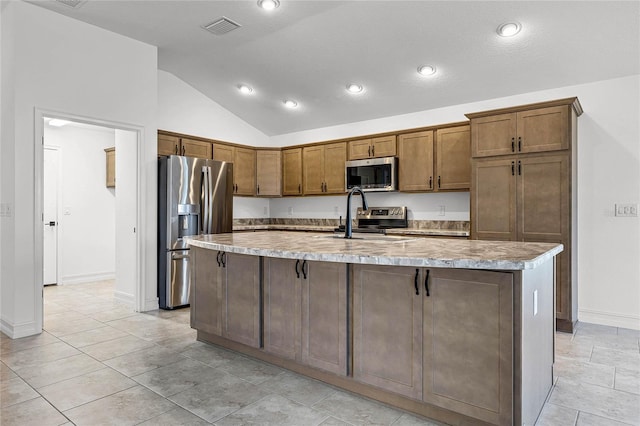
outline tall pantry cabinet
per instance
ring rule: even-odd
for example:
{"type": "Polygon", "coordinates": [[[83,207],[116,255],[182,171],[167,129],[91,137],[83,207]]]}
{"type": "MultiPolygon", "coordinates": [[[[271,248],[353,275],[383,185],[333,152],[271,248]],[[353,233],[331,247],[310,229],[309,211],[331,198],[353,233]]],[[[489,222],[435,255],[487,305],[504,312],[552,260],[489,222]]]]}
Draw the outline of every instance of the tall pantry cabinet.
{"type": "Polygon", "coordinates": [[[471,239],[490,240],[561,243],[565,250],[556,257],[556,330],[572,332],[577,319],[577,277],[576,262],[577,224],[576,198],[577,192],[576,167],[577,117],[583,112],[577,97],[560,100],[470,114],[472,150],[471,207],[471,239]]]}

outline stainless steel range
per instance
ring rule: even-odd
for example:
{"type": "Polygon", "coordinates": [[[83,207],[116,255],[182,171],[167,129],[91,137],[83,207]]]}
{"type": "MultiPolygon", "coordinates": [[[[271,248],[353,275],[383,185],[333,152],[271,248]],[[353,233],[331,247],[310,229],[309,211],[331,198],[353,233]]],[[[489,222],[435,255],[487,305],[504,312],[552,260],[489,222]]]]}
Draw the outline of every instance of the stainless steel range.
{"type": "Polygon", "coordinates": [[[407,206],[402,206],[400,207],[371,207],[367,209],[358,208],[356,213],[357,227],[354,231],[361,230],[374,230],[383,232],[384,229],[397,228],[407,228],[408,224],[407,215],[407,206]]]}

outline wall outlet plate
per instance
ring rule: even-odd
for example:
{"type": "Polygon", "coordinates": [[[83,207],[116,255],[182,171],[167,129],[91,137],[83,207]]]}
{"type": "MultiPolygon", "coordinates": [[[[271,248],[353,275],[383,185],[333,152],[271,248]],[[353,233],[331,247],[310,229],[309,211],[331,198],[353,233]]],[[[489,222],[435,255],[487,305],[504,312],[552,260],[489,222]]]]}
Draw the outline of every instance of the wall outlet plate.
{"type": "Polygon", "coordinates": [[[638,217],[638,203],[616,203],[615,206],[615,217],[638,217]]]}

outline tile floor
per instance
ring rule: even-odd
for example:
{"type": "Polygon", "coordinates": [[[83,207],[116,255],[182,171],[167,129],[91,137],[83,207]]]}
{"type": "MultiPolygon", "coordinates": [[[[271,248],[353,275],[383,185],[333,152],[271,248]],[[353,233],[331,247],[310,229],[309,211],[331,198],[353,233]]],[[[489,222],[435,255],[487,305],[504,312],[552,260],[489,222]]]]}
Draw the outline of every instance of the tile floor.
{"type": "MultiPolygon", "coordinates": [[[[113,282],[46,287],[44,332],[38,336],[12,340],[0,334],[0,425],[207,425],[369,425],[438,425],[426,420],[281,369],[195,340],[195,331],[189,329],[189,309],[136,313],[113,300],[113,282]]],[[[575,335],[557,333],[556,382],[537,424],[541,426],[640,425],[640,331],[580,323],[575,335]]]]}

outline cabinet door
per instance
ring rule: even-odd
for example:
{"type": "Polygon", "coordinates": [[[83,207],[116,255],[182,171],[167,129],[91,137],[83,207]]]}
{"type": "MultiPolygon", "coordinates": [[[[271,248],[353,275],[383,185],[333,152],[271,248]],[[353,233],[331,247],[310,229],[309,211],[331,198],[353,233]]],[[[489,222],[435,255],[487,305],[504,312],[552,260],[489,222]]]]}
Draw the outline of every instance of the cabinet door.
{"type": "Polygon", "coordinates": [[[452,190],[469,189],[471,185],[471,160],[470,125],[436,130],[436,165],[437,181],[436,186],[437,190],[452,190]]]}
{"type": "Polygon", "coordinates": [[[569,159],[568,154],[547,156],[522,156],[517,161],[517,218],[518,240],[532,242],[560,242],[568,234],[569,220],[571,214],[570,207],[568,167],[569,159]]]}
{"type": "Polygon", "coordinates": [[[415,399],[422,399],[422,298],[416,294],[415,284],[417,268],[367,265],[353,265],[353,307],[353,375],[354,379],[415,399]]]}
{"type": "Polygon", "coordinates": [[[223,319],[223,336],[231,340],[253,347],[260,347],[261,330],[260,325],[260,257],[255,256],[225,253],[224,258],[224,290],[223,297],[225,309],[223,319]]]}
{"type": "Polygon", "coordinates": [[[346,189],[345,180],[346,145],[346,143],[344,143],[329,144],[324,146],[325,152],[324,173],[325,193],[334,193],[336,194],[345,193],[346,189]]]}
{"type": "Polygon", "coordinates": [[[511,425],[513,400],[513,310],[513,274],[475,270],[431,269],[429,276],[429,296],[424,295],[424,340],[424,383],[423,398],[426,402],[494,424],[511,425]]]}
{"type": "Polygon", "coordinates": [[[217,263],[216,258],[218,251],[193,247],[191,250],[191,259],[192,271],[190,295],[190,326],[195,329],[204,331],[218,336],[222,336],[222,323],[223,303],[222,296],[223,268],[219,267],[217,263]]]}
{"type": "Polygon", "coordinates": [[[416,133],[399,135],[398,144],[399,166],[399,191],[428,191],[433,190],[434,186],[433,175],[433,131],[425,131],[416,133]]]}
{"type": "Polygon", "coordinates": [[[303,180],[304,194],[322,194],[324,189],[324,171],[325,167],[324,146],[318,145],[319,146],[303,147],[303,180]]]}
{"type": "Polygon", "coordinates": [[[525,111],[517,113],[517,119],[518,151],[524,153],[563,150],[568,148],[569,142],[569,121],[568,106],[558,106],[525,111]]]}
{"type": "Polygon", "coordinates": [[[306,261],[303,273],[302,292],[302,363],[340,375],[347,375],[347,292],[346,288],[347,268],[345,264],[325,262],[312,262],[306,261]]]}
{"type": "Polygon", "coordinates": [[[181,138],[181,143],[182,147],[181,151],[184,156],[194,157],[208,159],[212,158],[212,143],[202,141],[189,139],[185,138],[181,138]]]}
{"type": "Polygon", "coordinates": [[[480,157],[506,155],[516,152],[516,143],[515,139],[517,127],[516,124],[516,113],[510,113],[491,116],[471,119],[472,157],[480,157]]]}
{"type": "MultiPolygon", "coordinates": [[[[214,143],[213,146],[213,159],[219,161],[231,162],[232,164],[235,160],[235,148],[231,146],[227,145],[214,143]]],[[[234,172],[235,174],[235,167],[234,172]]]]}
{"type": "Polygon", "coordinates": [[[278,150],[256,150],[256,195],[261,196],[279,196],[281,192],[281,175],[282,171],[281,162],[281,152],[278,150]]]}
{"type": "Polygon", "coordinates": [[[282,160],[283,168],[282,172],[283,176],[282,193],[284,195],[302,195],[302,148],[295,148],[293,149],[284,149],[282,152],[282,160]]]}
{"type": "Polygon", "coordinates": [[[282,357],[295,360],[300,358],[300,354],[301,290],[301,279],[300,268],[302,261],[298,260],[274,258],[264,258],[264,265],[264,343],[264,350],[282,357]]]}
{"type": "Polygon", "coordinates": [[[255,150],[246,148],[235,147],[234,166],[233,174],[236,187],[235,194],[238,195],[255,195],[256,183],[256,161],[255,150]]]}
{"type": "Polygon", "coordinates": [[[158,133],[158,149],[157,156],[179,155],[180,153],[179,149],[180,145],[180,141],[178,137],[158,133]]]}
{"type": "Polygon", "coordinates": [[[372,140],[369,138],[365,139],[350,141],[348,143],[348,156],[349,160],[366,159],[371,157],[371,144],[372,140]]]}
{"type": "Polygon", "coordinates": [[[515,175],[516,159],[484,159],[472,161],[471,217],[471,239],[512,241],[516,239],[516,182],[515,175]]]}
{"type": "Polygon", "coordinates": [[[396,156],[397,152],[396,139],[395,135],[388,136],[375,138],[371,139],[371,157],[379,157],[396,156]]]}
{"type": "Polygon", "coordinates": [[[106,162],[106,187],[115,187],[115,148],[105,148],[106,162]]]}

